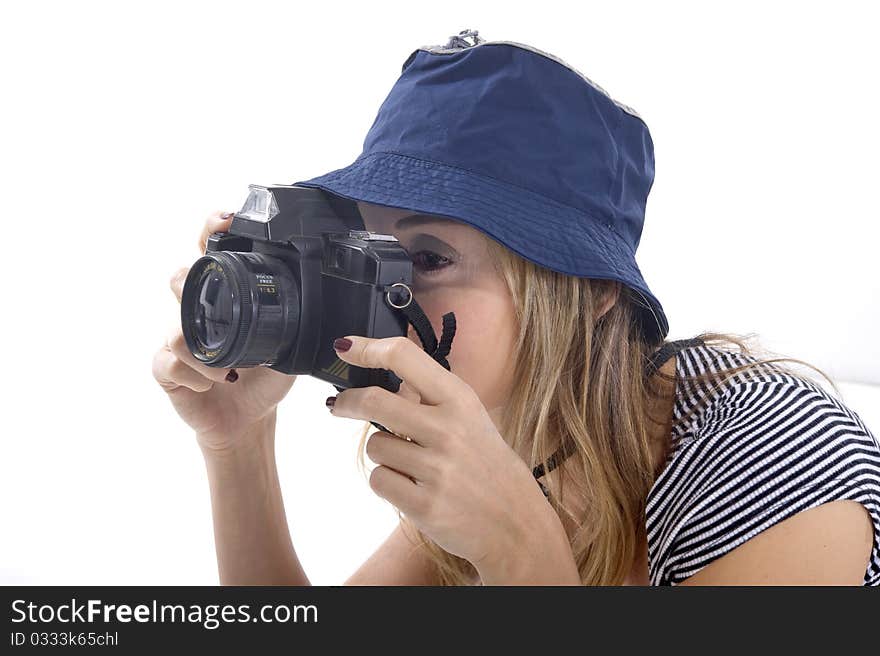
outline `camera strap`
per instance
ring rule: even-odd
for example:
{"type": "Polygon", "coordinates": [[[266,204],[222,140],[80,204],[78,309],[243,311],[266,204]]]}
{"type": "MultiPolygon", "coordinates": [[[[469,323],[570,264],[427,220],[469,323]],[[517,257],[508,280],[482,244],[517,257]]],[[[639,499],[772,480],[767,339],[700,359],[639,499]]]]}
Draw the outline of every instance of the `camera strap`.
{"type": "Polygon", "coordinates": [[[456,329],[456,322],[454,313],[450,312],[443,315],[442,320],[443,324],[441,339],[437,340],[436,335],[430,322],[414,298],[411,304],[401,310],[420,338],[424,350],[447,370],[452,370],[446,357],[449,354],[456,329]]]}
{"type": "Polygon", "coordinates": [[[396,283],[389,285],[385,285],[382,289],[387,304],[394,309],[403,314],[415,330],[422,344],[424,350],[447,370],[452,370],[446,357],[449,353],[456,330],[456,322],[454,312],[448,312],[442,316],[442,334],[439,342],[430,321],[416,300],[410,288],[402,283],[396,283]],[[399,298],[392,300],[392,294],[396,294],[399,298]]]}

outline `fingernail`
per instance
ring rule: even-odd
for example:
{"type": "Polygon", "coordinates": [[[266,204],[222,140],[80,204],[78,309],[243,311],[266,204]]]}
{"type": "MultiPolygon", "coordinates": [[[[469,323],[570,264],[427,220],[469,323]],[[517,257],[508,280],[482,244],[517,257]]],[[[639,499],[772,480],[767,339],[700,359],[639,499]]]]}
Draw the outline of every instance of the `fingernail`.
{"type": "Polygon", "coordinates": [[[344,338],[336,338],[333,344],[334,348],[335,349],[341,352],[345,352],[349,350],[352,345],[353,344],[351,340],[344,338]]]}
{"type": "Polygon", "coordinates": [[[330,408],[334,407],[336,399],[336,396],[329,396],[331,397],[327,397],[326,402],[325,400],[326,407],[330,408]]]}
{"type": "Polygon", "coordinates": [[[229,371],[225,378],[228,382],[233,383],[237,381],[238,377],[238,374],[234,369],[229,371]]]}
{"type": "Polygon", "coordinates": [[[226,220],[224,219],[228,219],[234,216],[234,212],[225,212],[227,213],[223,213],[220,218],[226,220]]]}

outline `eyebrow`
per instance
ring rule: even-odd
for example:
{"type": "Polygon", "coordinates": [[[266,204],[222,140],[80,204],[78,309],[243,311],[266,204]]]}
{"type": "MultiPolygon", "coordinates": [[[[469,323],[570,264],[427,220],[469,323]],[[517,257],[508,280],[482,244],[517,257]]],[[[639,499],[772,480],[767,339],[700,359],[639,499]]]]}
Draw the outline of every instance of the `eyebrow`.
{"type": "Polygon", "coordinates": [[[445,223],[454,222],[454,220],[444,217],[422,214],[412,214],[398,220],[395,224],[395,229],[401,229],[413,225],[424,225],[434,223],[445,223]]]}

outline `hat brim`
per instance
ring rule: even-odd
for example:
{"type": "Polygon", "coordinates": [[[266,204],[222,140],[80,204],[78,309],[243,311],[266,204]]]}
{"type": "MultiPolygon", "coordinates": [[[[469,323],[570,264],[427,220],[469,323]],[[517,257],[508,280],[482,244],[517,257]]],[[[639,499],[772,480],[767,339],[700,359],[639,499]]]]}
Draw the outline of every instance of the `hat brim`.
{"type": "Polygon", "coordinates": [[[447,217],[460,221],[480,230],[527,260],[558,272],[579,277],[619,280],[638,293],[645,302],[639,303],[643,333],[651,343],[661,343],[668,333],[668,323],[661,305],[648,287],[635,260],[635,254],[614,230],[613,226],[574,208],[532,191],[457,167],[391,152],[373,152],[359,157],[346,167],[294,184],[322,189],[349,199],[447,217]]]}

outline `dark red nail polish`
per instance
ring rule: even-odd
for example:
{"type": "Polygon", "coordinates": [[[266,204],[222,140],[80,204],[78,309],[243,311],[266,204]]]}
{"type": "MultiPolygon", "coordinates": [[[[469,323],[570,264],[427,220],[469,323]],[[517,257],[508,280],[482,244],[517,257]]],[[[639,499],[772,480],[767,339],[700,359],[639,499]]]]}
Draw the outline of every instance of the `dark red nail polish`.
{"type": "Polygon", "coordinates": [[[325,403],[328,408],[330,408],[334,407],[336,399],[336,396],[331,396],[326,399],[325,403]]]}
{"type": "Polygon", "coordinates": [[[233,383],[237,381],[238,377],[238,373],[233,369],[228,372],[225,378],[228,382],[233,383]]]}
{"type": "Polygon", "coordinates": [[[341,352],[345,352],[349,350],[353,343],[351,340],[344,338],[336,338],[333,345],[335,349],[341,352]]]}

